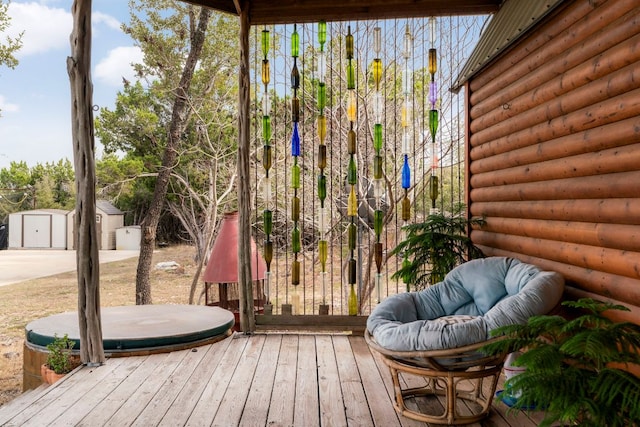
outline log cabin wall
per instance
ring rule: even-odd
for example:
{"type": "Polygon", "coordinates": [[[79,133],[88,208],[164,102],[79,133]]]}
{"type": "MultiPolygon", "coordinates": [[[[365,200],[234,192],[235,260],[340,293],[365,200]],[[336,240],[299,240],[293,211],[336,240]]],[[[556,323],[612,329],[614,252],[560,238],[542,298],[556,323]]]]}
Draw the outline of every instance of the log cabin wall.
{"type": "Polygon", "coordinates": [[[567,282],[567,298],[592,297],[620,303],[630,308],[632,312],[615,314],[616,318],[640,322],[640,7],[637,0],[580,0],[564,2],[504,53],[466,82],[468,133],[468,207],[472,216],[486,216],[486,225],[471,232],[472,240],[489,256],[511,256],[563,274],[567,282]]]}

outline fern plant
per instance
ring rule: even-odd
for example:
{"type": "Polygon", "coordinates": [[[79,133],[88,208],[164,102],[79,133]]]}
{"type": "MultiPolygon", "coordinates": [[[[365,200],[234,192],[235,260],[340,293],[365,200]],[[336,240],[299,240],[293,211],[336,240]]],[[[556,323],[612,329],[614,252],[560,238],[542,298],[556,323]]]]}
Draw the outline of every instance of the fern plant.
{"type": "Polygon", "coordinates": [[[390,251],[392,255],[405,255],[410,261],[402,266],[392,277],[392,279],[402,278],[407,285],[412,284],[418,290],[442,281],[447,273],[457,266],[471,259],[483,257],[482,251],[473,244],[467,233],[470,226],[480,226],[484,224],[484,219],[479,218],[469,219],[464,215],[464,205],[460,205],[454,214],[433,213],[429,214],[425,222],[412,224],[405,226],[407,238],[390,251]]]}
{"type": "Polygon", "coordinates": [[[527,367],[525,371],[505,381],[505,390],[509,390],[513,396],[518,396],[512,408],[516,410],[536,407],[546,412],[542,426],[548,426],[555,422],[585,426],[640,426],[640,378],[627,369],[631,366],[640,367],[640,326],[629,322],[615,322],[602,315],[607,310],[629,310],[625,307],[590,299],[581,299],[577,301],[565,301],[562,305],[581,310],[582,315],[573,319],[566,319],[557,315],[534,316],[524,325],[510,325],[493,330],[492,335],[505,335],[504,339],[485,346],[484,351],[490,354],[522,350],[523,354],[516,359],[515,365],[527,367]]]}

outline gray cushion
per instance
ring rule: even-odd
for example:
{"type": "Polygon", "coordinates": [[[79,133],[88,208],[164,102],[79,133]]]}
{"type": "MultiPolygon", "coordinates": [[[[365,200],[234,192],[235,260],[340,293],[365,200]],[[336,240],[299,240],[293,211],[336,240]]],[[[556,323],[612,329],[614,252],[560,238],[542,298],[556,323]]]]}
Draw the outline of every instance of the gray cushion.
{"type": "Polygon", "coordinates": [[[457,267],[448,274],[443,281],[422,291],[398,294],[388,297],[375,308],[367,320],[367,328],[380,346],[396,351],[418,351],[448,349],[476,343],[489,339],[491,330],[504,325],[525,323],[529,317],[547,313],[560,302],[564,287],[564,278],[558,273],[541,271],[538,267],[521,262],[515,258],[491,257],[470,261],[457,267]],[[475,317],[464,322],[442,322],[435,319],[451,315],[466,315],[475,317]]]}

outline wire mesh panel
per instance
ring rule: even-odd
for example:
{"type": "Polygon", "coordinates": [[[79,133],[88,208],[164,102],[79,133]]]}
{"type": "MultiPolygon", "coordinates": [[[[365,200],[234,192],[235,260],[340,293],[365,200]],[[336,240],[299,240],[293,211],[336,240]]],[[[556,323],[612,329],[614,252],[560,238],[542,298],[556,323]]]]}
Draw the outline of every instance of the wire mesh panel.
{"type": "Polygon", "coordinates": [[[404,259],[388,254],[403,238],[404,224],[423,221],[434,208],[442,212],[454,211],[464,202],[464,95],[447,90],[477,41],[485,16],[342,22],[254,27],[253,94],[254,98],[252,139],[255,149],[251,181],[255,204],[254,235],[269,266],[264,291],[274,313],[299,314],[368,314],[378,301],[391,294],[407,291],[407,285],[393,276],[404,259]]]}

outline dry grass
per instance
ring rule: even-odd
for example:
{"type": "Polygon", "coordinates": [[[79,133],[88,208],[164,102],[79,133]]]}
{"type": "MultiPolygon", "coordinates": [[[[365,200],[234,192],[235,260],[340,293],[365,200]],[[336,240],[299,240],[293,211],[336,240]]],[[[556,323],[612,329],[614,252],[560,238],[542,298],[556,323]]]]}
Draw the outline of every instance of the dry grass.
{"type": "MultiPolygon", "coordinates": [[[[30,321],[53,314],[77,310],[77,284],[75,271],[0,287],[0,405],[12,399],[22,392],[22,362],[25,327],[30,321]]],[[[195,250],[188,246],[174,246],[157,250],[154,254],[153,263],[174,261],[178,263],[184,268],[178,271],[152,270],[151,278],[153,302],[159,304],[188,304],[189,289],[197,266],[194,260],[195,250]]],[[[128,259],[100,265],[101,289],[101,306],[131,305],[135,304],[135,275],[137,264],[137,258],[128,259]]]]}

